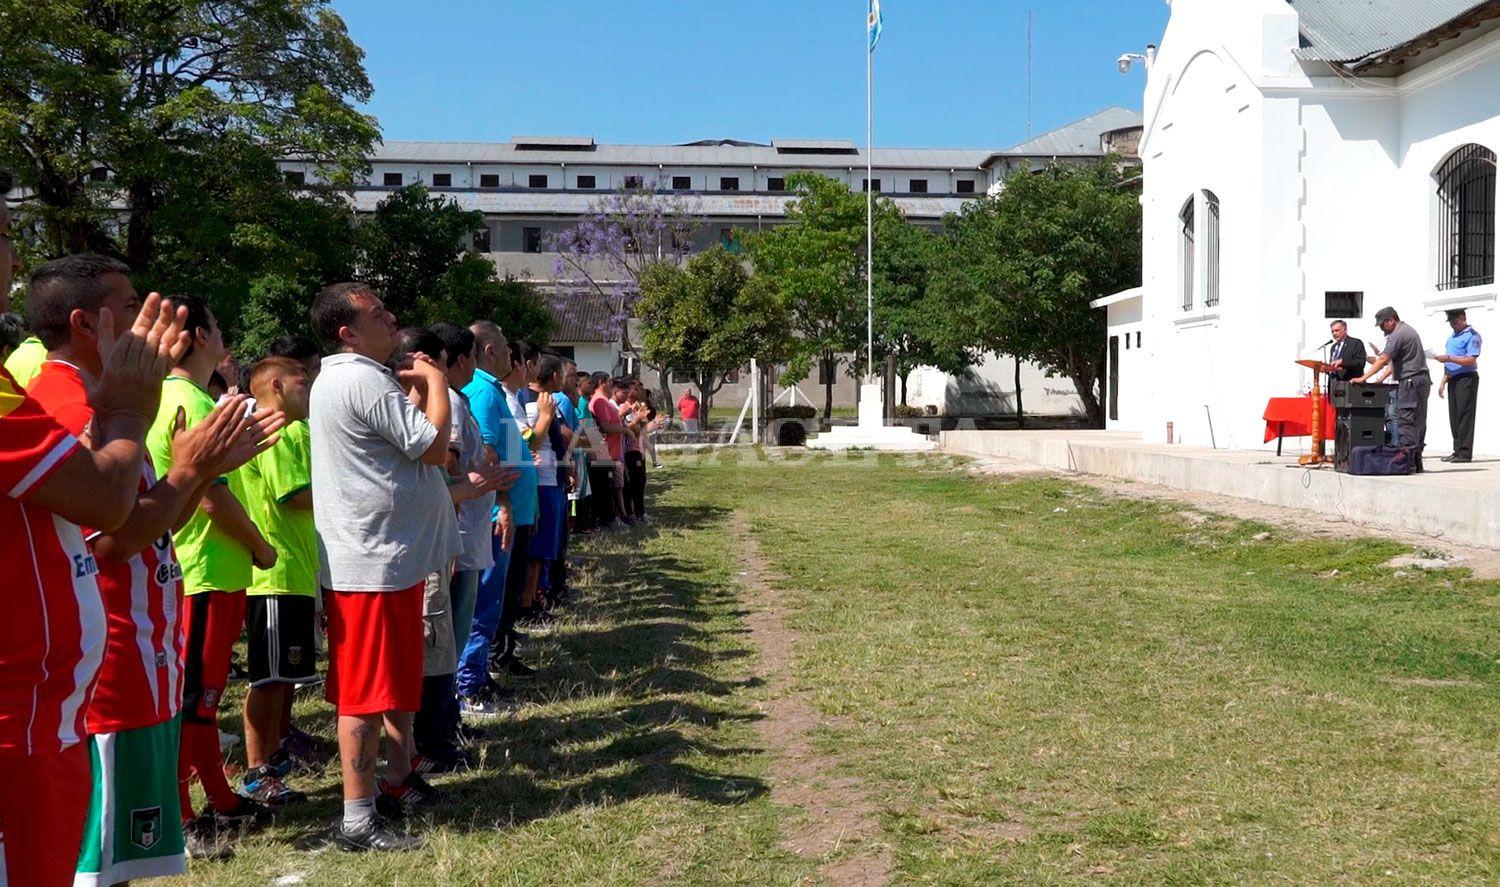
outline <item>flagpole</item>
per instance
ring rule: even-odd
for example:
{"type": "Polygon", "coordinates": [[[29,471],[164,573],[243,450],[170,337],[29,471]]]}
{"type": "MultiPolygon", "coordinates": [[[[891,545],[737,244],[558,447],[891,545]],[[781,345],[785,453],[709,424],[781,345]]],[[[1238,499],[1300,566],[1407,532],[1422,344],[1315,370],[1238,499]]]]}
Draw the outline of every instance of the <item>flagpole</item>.
{"type": "Polygon", "coordinates": [[[867,381],[873,383],[873,192],[873,43],[867,40],[867,173],[866,180],[867,214],[867,381]]]}

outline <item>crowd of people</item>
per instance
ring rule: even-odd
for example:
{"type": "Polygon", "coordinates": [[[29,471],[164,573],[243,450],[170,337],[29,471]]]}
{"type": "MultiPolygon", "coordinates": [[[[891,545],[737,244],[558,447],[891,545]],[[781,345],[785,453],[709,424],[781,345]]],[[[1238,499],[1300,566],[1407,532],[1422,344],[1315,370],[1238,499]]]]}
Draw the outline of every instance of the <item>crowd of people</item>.
{"type": "MultiPolygon", "coordinates": [[[[236,374],[214,311],[196,296],[138,297],[123,263],[99,255],[75,255],[39,265],[25,285],[28,340],[15,349],[0,376],[4,559],[17,582],[0,635],[0,827],[5,877],[17,885],[108,884],[184,872],[185,857],[224,857],[241,831],[267,825],[282,808],[308,800],[292,783],[331,762],[293,714],[294,689],[319,682],[319,652],[327,661],[322,693],[334,707],[344,806],[333,827],[334,844],[349,851],[411,850],[423,842],[401,821],[440,797],[429,777],[466,768],[483,724],[515,708],[515,682],[535,674],[523,644],[569,595],[569,545],[576,536],[646,521],[646,465],[663,422],[639,381],[580,371],[568,358],[507,337],[502,318],[401,330],[374,287],[358,282],[329,285],[312,302],[309,326],[321,343],[288,336],[236,374]],[[218,719],[243,637],[248,685],[243,704],[245,768],[234,784],[225,769],[218,719]],[[206,800],[196,811],[188,787],[196,779],[206,800]]],[[[0,299],[10,292],[15,264],[0,200],[0,299]]]]}

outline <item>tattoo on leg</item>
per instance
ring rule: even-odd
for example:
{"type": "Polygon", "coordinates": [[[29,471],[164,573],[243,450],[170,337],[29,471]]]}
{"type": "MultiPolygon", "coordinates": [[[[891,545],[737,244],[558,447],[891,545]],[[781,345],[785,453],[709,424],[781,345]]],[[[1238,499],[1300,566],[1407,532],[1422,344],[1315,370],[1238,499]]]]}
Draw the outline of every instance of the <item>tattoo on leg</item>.
{"type": "Polygon", "coordinates": [[[376,745],[375,741],[377,727],[368,723],[362,723],[354,728],[353,733],[358,745],[352,764],[355,771],[361,774],[373,773],[376,755],[375,751],[376,745]]]}

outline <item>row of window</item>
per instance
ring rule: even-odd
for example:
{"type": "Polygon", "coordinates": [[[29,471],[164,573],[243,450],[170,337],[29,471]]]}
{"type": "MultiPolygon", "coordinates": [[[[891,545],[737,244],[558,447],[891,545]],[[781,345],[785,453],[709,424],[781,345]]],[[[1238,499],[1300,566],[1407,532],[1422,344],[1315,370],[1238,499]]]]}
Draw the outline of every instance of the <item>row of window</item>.
{"type": "MultiPolygon", "coordinates": [[[[737,192],[741,190],[741,179],[737,176],[720,176],[718,182],[718,192],[737,192]]],[[[552,178],[547,174],[529,174],[526,186],[531,189],[548,189],[552,187],[552,178]]],[[[405,174],[398,172],[382,173],[382,187],[402,187],[406,182],[405,174]]],[[[575,177],[575,189],[580,190],[594,190],[598,188],[597,176],[581,174],[575,177]]],[[[435,188],[453,188],[452,173],[432,173],[430,185],[435,188]]],[[[690,191],[694,189],[691,176],[672,176],[671,191],[690,191]]],[[[928,179],[909,179],[906,193],[917,194],[930,193],[928,179]]],[[[502,187],[500,174],[485,174],[479,176],[479,188],[496,189],[502,187]]],[[[785,177],[769,177],[766,181],[766,191],[773,193],[785,193],[787,189],[785,177]]],[[[955,182],[955,194],[976,194],[976,182],[972,179],[962,179],[955,182]]],[[[624,189],[637,190],[646,186],[644,176],[630,175],[624,177],[624,189]]],[[[306,185],[306,173],[299,171],[286,171],[285,176],[288,183],[298,187],[306,185]]],[[[873,191],[882,192],[882,179],[873,179],[873,191]]],[[[862,179],[862,189],[869,190],[871,186],[869,179],[862,179]]]]}
{"type": "MultiPolygon", "coordinates": [[[[1437,200],[1434,220],[1435,286],[1439,291],[1491,285],[1495,282],[1497,187],[1497,159],[1494,151],[1478,144],[1467,144],[1451,153],[1433,175],[1437,200]]],[[[1179,290],[1183,311],[1193,311],[1201,289],[1202,303],[1207,308],[1219,304],[1220,272],[1220,202],[1211,191],[1203,190],[1190,197],[1179,211],[1179,290]]],[[[1361,315],[1363,293],[1331,292],[1325,294],[1328,317],[1357,317],[1361,315]]]]}

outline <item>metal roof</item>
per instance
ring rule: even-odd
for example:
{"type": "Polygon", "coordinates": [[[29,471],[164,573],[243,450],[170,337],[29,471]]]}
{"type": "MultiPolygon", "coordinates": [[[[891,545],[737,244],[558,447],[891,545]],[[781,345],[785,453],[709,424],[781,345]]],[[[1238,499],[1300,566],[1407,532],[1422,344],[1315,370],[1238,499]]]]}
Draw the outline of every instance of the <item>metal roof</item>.
{"type": "Polygon", "coordinates": [[[1287,0],[1298,13],[1302,44],[1296,55],[1302,59],[1336,62],[1350,62],[1362,60],[1400,46],[1440,28],[1476,9],[1489,4],[1491,0],[1287,0]]]}
{"type": "MultiPolygon", "coordinates": [[[[780,153],[775,147],[726,144],[704,145],[598,145],[592,151],[560,150],[517,150],[515,142],[388,141],[375,144],[370,157],[373,162],[490,163],[552,165],[697,166],[750,166],[808,168],[850,168],[864,165],[864,151],[840,155],[780,153]]],[[[884,168],[942,169],[951,168],[979,169],[995,153],[989,150],[886,148],[875,148],[874,165],[884,168]]]]}
{"type": "Polygon", "coordinates": [[[614,310],[610,302],[596,293],[586,292],[569,293],[562,304],[553,303],[550,308],[559,326],[549,340],[553,344],[607,343],[615,339],[618,325],[614,319],[614,310]]]}
{"type": "Polygon", "coordinates": [[[1108,131],[1143,126],[1143,116],[1138,112],[1119,107],[1110,107],[1084,118],[1047,132],[1000,152],[1004,156],[1102,156],[1101,136],[1108,131]]]}

